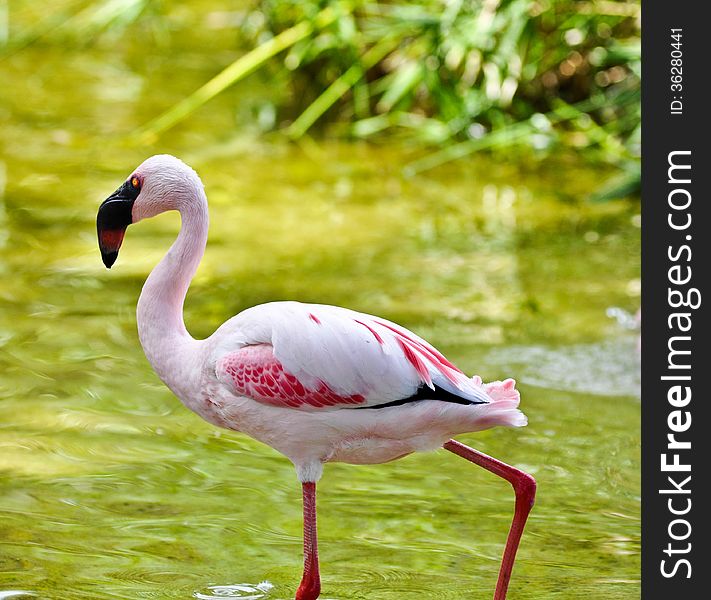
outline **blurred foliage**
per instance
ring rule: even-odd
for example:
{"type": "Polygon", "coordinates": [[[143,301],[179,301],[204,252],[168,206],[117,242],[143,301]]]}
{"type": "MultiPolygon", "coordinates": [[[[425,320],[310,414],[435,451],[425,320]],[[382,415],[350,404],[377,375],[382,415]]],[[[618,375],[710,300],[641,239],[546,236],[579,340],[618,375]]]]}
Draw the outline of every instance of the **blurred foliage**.
{"type": "MultiPolygon", "coordinates": [[[[359,0],[261,0],[242,10],[213,14],[210,19],[223,19],[238,32],[233,46],[249,48],[209,81],[139,129],[141,141],[151,140],[233,85],[257,70],[274,83],[272,95],[264,100],[256,118],[262,130],[278,130],[297,140],[312,131],[367,140],[402,139],[424,149],[406,169],[413,174],[485,149],[541,157],[566,149],[581,153],[585,160],[618,165],[624,172],[596,196],[601,200],[639,191],[640,108],[640,6],[637,0],[422,0],[406,3],[359,0]]],[[[89,39],[99,34],[123,31],[128,24],[140,19],[154,33],[169,29],[170,13],[180,5],[158,0],[103,0],[94,2],[70,2],[26,32],[6,42],[3,53],[11,52],[50,33],[89,39]]]]}
{"type": "Polygon", "coordinates": [[[639,5],[635,2],[576,2],[568,0],[423,0],[413,3],[379,3],[355,0],[331,2],[284,0],[263,0],[244,22],[243,30],[256,43],[297,23],[314,20],[326,4],[338,15],[332,23],[291,47],[281,64],[292,73],[289,82],[291,93],[278,112],[294,120],[286,131],[293,137],[300,137],[319,120],[342,125],[339,129],[359,138],[373,138],[385,132],[403,134],[424,144],[440,146],[445,149],[411,166],[417,171],[486,147],[530,146],[537,151],[547,152],[559,145],[586,149],[592,158],[616,163],[638,157],[640,116],[639,99],[640,54],[639,5]]]}
{"type": "MultiPolygon", "coordinates": [[[[527,147],[542,155],[562,147],[584,150],[587,158],[622,165],[626,170],[624,190],[635,190],[639,182],[640,102],[640,58],[639,5],[635,2],[593,2],[514,0],[421,0],[415,3],[380,3],[357,0],[318,1],[263,0],[242,20],[242,32],[257,50],[288,34],[290,47],[275,64],[268,61],[275,53],[251,61],[252,70],[270,63],[275,77],[287,74],[289,93],[276,100],[274,124],[288,123],[286,133],[296,140],[317,124],[327,124],[338,133],[370,139],[396,134],[440,150],[409,165],[412,173],[488,148],[527,147]],[[292,33],[301,26],[298,38],[292,33]]],[[[149,125],[148,131],[156,133],[201,105],[204,94],[194,95],[149,125]]],[[[239,68],[237,77],[211,82],[215,94],[246,74],[239,68]]],[[[603,197],[620,186],[612,186],[603,197]]]]}

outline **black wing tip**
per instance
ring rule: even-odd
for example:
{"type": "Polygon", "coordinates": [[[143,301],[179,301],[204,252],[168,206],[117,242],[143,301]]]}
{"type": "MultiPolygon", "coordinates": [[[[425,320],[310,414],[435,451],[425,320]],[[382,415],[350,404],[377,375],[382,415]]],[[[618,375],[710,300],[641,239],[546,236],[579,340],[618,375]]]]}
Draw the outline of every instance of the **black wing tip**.
{"type": "Polygon", "coordinates": [[[392,401],[387,403],[370,406],[353,407],[357,409],[378,409],[392,407],[427,400],[435,400],[462,405],[472,405],[487,404],[487,402],[480,400],[473,400],[457,395],[434,384],[434,389],[423,384],[417,389],[416,393],[408,397],[392,401]]]}

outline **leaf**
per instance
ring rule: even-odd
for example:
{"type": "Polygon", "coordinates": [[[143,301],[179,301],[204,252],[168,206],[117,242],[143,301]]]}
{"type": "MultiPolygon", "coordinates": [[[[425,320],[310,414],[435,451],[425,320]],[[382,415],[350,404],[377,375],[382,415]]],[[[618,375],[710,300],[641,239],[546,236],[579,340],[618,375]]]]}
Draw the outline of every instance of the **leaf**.
{"type": "Polygon", "coordinates": [[[396,46],[399,41],[389,38],[385,38],[364,53],[360,61],[354,64],[342,75],[337,79],[310,105],[304,111],[291,125],[287,130],[287,135],[293,139],[298,139],[342,96],[359,80],[361,79],[367,70],[378,62],[396,46]]]}
{"type": "Polygon", "coordinates": [[[605,202],[623,198],[640,193],[641,187],[641,172],[637,166],[631,170],[613,178],[591,195],[590,200],[594,202],[605,202]]]}
{"type": "Polygon", "coordinates": [[[423,74],[423,67],[421,63],[413,61],[407,63],[402,67],[397,70],[391,84],[381,98],[376,107],[379,112],[388,112],[409,92],[422,80],[423,74]]]}
{"type": "Polygon", "coordinates": [[[253,72],[278,53],[292,46],[309,35],[316,29],[323,28],[335,20],[335,13],[327,7],[312,21],[303,21],[277,35],[241,57],[231,64],[192,94],[147,124],[133,135],[139,141],[145,141],[165,131],[184,119],[198,108],[229,87],[253,72]]]}

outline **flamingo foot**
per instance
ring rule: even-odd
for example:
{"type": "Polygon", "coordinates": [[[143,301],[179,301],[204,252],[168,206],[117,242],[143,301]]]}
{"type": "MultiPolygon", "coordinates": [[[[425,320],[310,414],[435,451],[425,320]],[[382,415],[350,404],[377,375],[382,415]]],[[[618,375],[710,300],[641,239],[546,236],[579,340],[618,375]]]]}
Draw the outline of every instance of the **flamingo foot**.
{"type": "MultiPolygon", "coordinates": [[[[443,447],[467,460],[484,468],[508,481],[514,489],[516,498],[514,515],[507,539],[493,600],[505,600],[519,543],[529,514],[535,502],[536,482],[531,475],[475,450],[454,440],[448,440],[443,447]]],[[[513,388],[504,381],[503,389],[507,391],[513,388]]]]}
{"type": "Polygon", "coordinates": [[[311,578],[303,578],[296,593],[295,600],[316,600],[320,594],[320,581],[317,579],[315,580],[311,578]]]}

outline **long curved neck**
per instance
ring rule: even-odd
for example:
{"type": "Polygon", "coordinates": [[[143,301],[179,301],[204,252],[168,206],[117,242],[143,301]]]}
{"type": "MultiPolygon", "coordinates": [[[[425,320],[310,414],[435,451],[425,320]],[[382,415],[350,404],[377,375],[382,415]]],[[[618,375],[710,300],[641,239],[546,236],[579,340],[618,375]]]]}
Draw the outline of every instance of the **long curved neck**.
{"type": "Polygon", "coordinates": [[[181,227],[179,235],[165,256],[149,275],[143,287],[137,306],[137,318],[139,338],[147,358],[160,378],[177,393],[176,387],[180,381],[184,381],[185,351],[196,343],[185,327],[183,317],[184,300],[191,281],[203,256],[207,240],[209,219],[206,198],[202,189],[195,189],[194,198],[178,207],[181,217],[181,227]]]}

